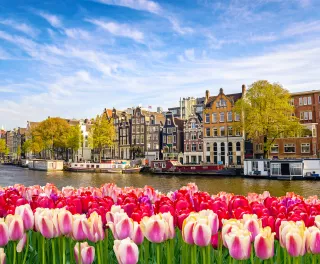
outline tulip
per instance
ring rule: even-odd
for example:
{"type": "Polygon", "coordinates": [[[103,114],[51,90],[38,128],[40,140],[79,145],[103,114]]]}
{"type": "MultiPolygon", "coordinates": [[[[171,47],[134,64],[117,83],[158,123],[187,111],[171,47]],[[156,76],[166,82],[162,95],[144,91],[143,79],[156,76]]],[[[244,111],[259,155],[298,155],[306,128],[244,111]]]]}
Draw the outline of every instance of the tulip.
{"type": "Polygon", "coordinates": [[[182,234],[183,240],[188,244],[194,245],[193,233],[193,229],[195,224],[197,220],[196,216],[195,214],[191,214],[183,221],[182,230],[182,234]]]}
{"type": "Polygon", "coordinates": [[[142,244],[144,240],[144,236],[140,226],[139,223],[135,222],[133,224],[133,229],[131,234],[130,237],[133,241],[134,243],[138,245],[142,244]]]}
{"type": "Polygon", "coordinates": [[[117,259],[119,264],[135,264],[138,262],[139,254],[138,246],[132,241],[128,238],[121,240],[116,240],[115,239],[113,248],[117,259]]]}
{"type": "Polygon", "coordinates": [[[263,260],[273,257],[274,253],[274,239],[275,233],[273,233],[272,234],[270,226],[265,228],[261,229],[259,234],[255,237],[254,244],[255,252],[257,257],[263,260]]]}
{"type": "Polygon", "coordinates": [[[165,212],[167,213],[163,213],[162,216],[165,221],[167,224],[168,229],[166,233],[168,234],[166,235],[168,235],[166,239],[173,239],[175,236],[175,232],[174,219],[171,213],[169,212],[165,212]]]}
{"type": "Polygon", "coordinates": [[[130,236],[133,230],[133,221],[131,218],[130,219],[126,213],[121,213],[117,212],[113,214],[114,220],[114,222],[110,222],[110,220],[107,225],[108,225],[112,232],[115,239],[119,239],[121,240],[126,238],[130,236]]]}
{"type": "Polygon", "coordinates": [[[243,229],[244,228],[242,223],[239,220],[235,219],[230,219],[228,220],[222,220],[223,224],[222,231],[221,230],[221,235],[223,243],[224,246],[227,247],[226,240],[225,242],[225,237],[228,233],[232,231],[232,227],[233,228],[243,229]]]}
{"type": "Polygon", "coordinates": [[[320,252],[320,229],[314,226],[308,228],[307,241],[307,245],[308,251],[312,253],[313,254],[319,254],[320,252]]]}
{"type": "Polygon", "coordinates": [[[15,241],[22,239],[24,232],[24,227],[22,219],[20,215],[8,215],[6,219],[6,220],[8,227],[8,231],[10,240],[15,241]]]}
{"type": "Polygon", "coordinates": [[[225,235],[225,239],[230,256],[238,260],[244,260],[249,258],[250,257],[251,245],[251,235],[249,231],[247,230],[237,228],[233,227],[231,231],[227,234],[225,235]]]}
{"type": "Polygon", "coordinates": [[[77,214],[78,215],[73,215],[72,231],[72,235],[74,239],[74,240],[81,241],[82,241],[88,238],[88,232],[89,232],[88,228],[89,228],[87,219],[86,219],[85,215],[81,215],[77,214]]]}
{"type": "Polygon", "coordinates": [[[212,235],[216,235],[214,234],[218,233],[219,227],[219,220],[218,215],[211,210],[207,209],[209,210],[203,210],[199,212],[199,215],[202,216],[206,216],[208,218],[208,222],[209,226],[211,229],[212,235]]]}
{"type": "Polygon", "coordinates": [[[193,238],[195,244],[202,247],[207,246],[210,244],[212,235],[210,226],[207,223],[199,221],[199,222],[197,221],[194,226],[192,234],[193,238]]]}
{"type": "Polygon", "coordinates": [[[110,212],[108,212],[106,213],[106,217],[107,223],[112,222],[114,222],[114,214],[117,213],[124,213],[124,211],[121,207],[121,206],[112,205],[110,212]]]}
{"type": "Polygon", "coordinates": [[[79,242],[77,242],[74,248],[74,252],[75,258],[77,263],[79,263],[79,259],[81,256],[81,263],[84,264],[92,264],[94,260],[95,256],[95,248],[91,246],[89,246],[87,242],[80,243],[80,256],[79,253],[79,242]]]}
{"type": "Polygon", "coordinates": [[[67,235],[71,233],[72,231],[72,219],[73,221],[72,215],[70,212],[64,209],[62,209],[58,214],[58,224],[60,231],[62,235],[67,235]]]}
{"type": "Polygon", "coordinates": [[[42,214],[41,213],[37,219],[37,223],[39,228],[40,233],[45,237],[48,239],[53,238],[54,236],[54,231],[53,222],[51,218],[47,215],[43,213],[42,214]]]}
{"type": "Polygon", "coordinates": [[[154,215],[150,217],[144,217],[141,222],[140,225],[143,233],[146,238],[151,242],[156,243],[160,243],[165,241],[169,236],[167,232],[169,231],[168,223],[163,218],[161,212],[160,214],[154,215]]]}
{"type": "Polygon", "coordinates": [[[5,223],[3,218],[0,218],[0,247],[2,247],[6,246],[9,240],[9,232],[7,224],[5,223]]]}
{"type": "Polygon", "coordinates": [[[247,214],[243,215],[244,228],[246,228],[251,234],[251,238],[253,242],[255,238],[259,232],[261,227],[262,227],[261,220],[258,220],[257,215],[252,215],[247,214]]]}
{"type": "Polygon", "coordinates": [[[6,255],[3,248],[0,248],[0,264],[6,264],[6,255]]]}
{"type": "Polygon", "coordinates": [[[25,245],[27,240],[27,236],[25,232],[22,238],[18,243],[16,249],[17,252],[20,253],[21,253],[25,245]]]}
{"type": "Polygon", "coordinates": [[[20,215],[22,218],[24,224],[24,228],[25,230],[29,230],[33,229],[34,225],[34,215],[31,208],[29,204],[24,204],[26,205],[23,205],[16,207],[15,212],[16,215],[20,215]]]}
{"type": "Polygon", "coordinates": [[[96,213],[98,212],[93,212],[88,219],[88,239],[93,242],[95,243],[104,239],[104,235],[103,224],[101,218],[101,216],[96,213]]]}

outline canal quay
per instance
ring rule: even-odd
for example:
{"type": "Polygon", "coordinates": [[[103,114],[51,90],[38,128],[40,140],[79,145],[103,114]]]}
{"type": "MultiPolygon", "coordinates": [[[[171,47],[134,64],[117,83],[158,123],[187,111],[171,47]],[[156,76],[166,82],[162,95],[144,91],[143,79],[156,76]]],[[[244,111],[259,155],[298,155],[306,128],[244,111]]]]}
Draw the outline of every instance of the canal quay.
{"type": "Polygon", "coordinates": [[[26,186],[37,185],[44,185],[47,183],[54,183],[59,189],[65,186],[82,187],[93,186],[98,187],[106,183],[114,183],[121,187],[129,186],[142,187],[149,185],[162,192],[167,192],[176,190],[190,182],[196,183],[201,191],[205,191],[211,194],[215,194],[221,191],[244,195],[252,192],[261,193],[268,190],[273,196],[281,196],[286,194],[286,192],[294,192],[305,197],[317,194],[317,190],[320,182],[316,181],[296,181],[278,180],[256,179],[250,179],[237,177],[209,176],[180,176],[145,174],[91,173],[71,172],[63,171],[55,172],[35,171],[14,166],[0,165],[0,186],[8,186],[20,183],[26,186]]]}

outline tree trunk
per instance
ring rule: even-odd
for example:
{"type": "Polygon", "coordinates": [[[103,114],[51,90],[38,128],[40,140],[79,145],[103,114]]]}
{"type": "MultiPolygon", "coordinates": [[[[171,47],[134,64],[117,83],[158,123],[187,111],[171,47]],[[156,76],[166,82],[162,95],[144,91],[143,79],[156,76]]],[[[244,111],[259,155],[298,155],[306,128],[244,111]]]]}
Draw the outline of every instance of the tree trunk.
{"type": "Polygon", "coordinates": [[[267,136],[264,136],[263,152],[263,158],[266,159],[268,158],[268,154],[267,143],[267,136]]]}
{"type": "Polygon", "coordinates": [[[101,163],[102,153],[102,147],[99,151],[99,163],[101,163]]]}

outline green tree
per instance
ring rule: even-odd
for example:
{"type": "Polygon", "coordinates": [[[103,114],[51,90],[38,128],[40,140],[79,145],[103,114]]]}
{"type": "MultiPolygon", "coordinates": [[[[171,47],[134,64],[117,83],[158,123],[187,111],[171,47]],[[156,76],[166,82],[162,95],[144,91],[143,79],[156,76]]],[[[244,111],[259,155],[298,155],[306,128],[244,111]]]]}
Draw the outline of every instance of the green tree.
{"type": "Polygon", "coordinates": [[[76,151],[80,148],[80,145],[82,141],[82,136],[81,132],[80,127],[79,125],[75,125],[77,126],[72,126],[70,127],[68,136],[67,145],[68,148],[72,149],[73,157],[72,157],[74,161],[74,155],[76,151]]]}
{"type": "Polygon", "coordinates": [[[92,126],[90,130],[89,137],[89,141],[91,146],[99,152],[99,160],[101,163],[102,152],[104,148],[113,146],[116,133],[115,128],[113,124],[113,119],[108,119],[105,113],[101,115],[97,115],[92,126]]]}
{"type": "Polygon", "coordinates": [[[299,122],[298,118],[295,117],[294,112],[294,107],[290,104],[291,94],[279,84],[272,84],[265,80],[261,80],[252,84],[244,96],[235,103],[234,111],[242,116],[237,129],[244,129],[247,139],[254,141],[259,141],[263,140],[264,152],[263,156],[267,159],[271,145],[280,135],[296,136],[302,133],[303,127],[299,122]]]}
{"type": "Polygon", "coordinates": [[[17,148],[17,159],[20,160],[21,156],[21,148],[20,144],[17,148]]]}
{"type": "Polygon", "coordinates": [[[22,146],[22,152],[26,154],[32,151],[32,143],[31,139],[29,139],[25,141],[22,146]]]}
{"type": "Polygon", "coordinates": [[[6,140],[4,139],[0,139],[0,154],[4,154],[6,149],[6,140]]]}

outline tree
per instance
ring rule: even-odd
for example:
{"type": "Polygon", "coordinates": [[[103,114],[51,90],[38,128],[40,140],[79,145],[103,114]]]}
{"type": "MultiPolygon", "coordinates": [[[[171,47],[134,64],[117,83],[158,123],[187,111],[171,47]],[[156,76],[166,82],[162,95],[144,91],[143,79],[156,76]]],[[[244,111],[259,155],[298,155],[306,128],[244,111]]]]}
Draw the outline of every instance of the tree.
{"type": "Polygon", "coordinates": [[[25,141],[22,146],[22,152],[26,154],[25,155],[30,152],[32,151],[32,141],[29,139],[25,141]]]}
{"type": "Polygon", "coordinates": [[[267,158],[272,143],[281,135],[289,135],[293,136],[301,134],[303,130],[303,126],[299,122],[298,118],[295,117],[294,112],[294,107],[290,104],[291,94],[279,84],[272,84],[265,80],[261,80],[252,84],[244,96],[235,103],[234,111],[242,116],[238,129],[243,129],[248,139],[255,141],[263,140],[264,158],[267,158]]]}
{"type": "Polygon", "coordinates": [[[43,150],[48,150],[51,154],[51,158],[55,158],[55,150],[58,148],[63,148],[67,147],[68,140],[69,136],[69,130],[70,126],[66,120],[61,118],[49,118],[39,123],[31,132],[32,136],[32,147],[34,152],[40,152],[43,150]]]}
{"type": "Polygon", "coordinates": [[[74,158],[74,154],[80,147],[80,143],[81,145],[82,139],[81,141],[82,136],[80,128],[80,126],[78,125],[74,126],[71,126],[69,130],[68,136],[67,145],[68,148],[72,149],[73,155],[73,160],[74,158]]]}
{"type": "Polygon", "coordinates": [[[4,139],[0,139],[0,154],[4,154],[6,149],[6,140],[4,139]]]}
{"type": "Polygon", "coordinates": [[[21,157],[21,147],[20,144],[17,148],[17,157],[19,161],[21,157]]]}
{"type": "Polygon", "coordinates": [[[89,141],[91,146],[99,152],[99,160],[101,164],[101,162],[102,152],[104,148],[109,147],[111,147],[114,143],[114,141],[116,133],[115,128],[113,124],[113,119],[108,119],[105,113],[101,115],[97,115],[92,126],[90,130],[89,137],[89,141]]]}
{"type": "Polygon", "coordinates": [[[143,154],[142,148],[139,146],[134,146],[130,147],[130,150],[132,154],[132,158],[135,159],[137,157],[141,157],[145,156],[143,154]]]}

